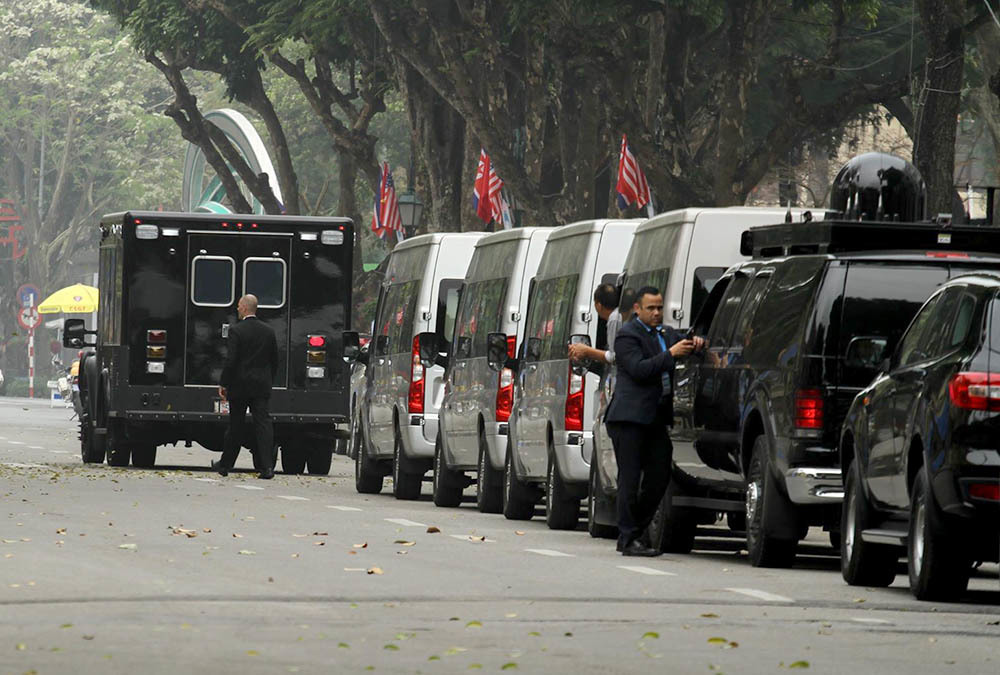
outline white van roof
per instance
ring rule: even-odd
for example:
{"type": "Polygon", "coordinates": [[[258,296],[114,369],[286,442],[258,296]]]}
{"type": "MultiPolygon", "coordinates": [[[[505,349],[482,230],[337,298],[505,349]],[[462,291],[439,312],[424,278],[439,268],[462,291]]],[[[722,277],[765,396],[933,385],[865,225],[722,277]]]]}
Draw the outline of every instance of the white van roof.
{"type": "Polygon", "coordinates": [[[802,215],[807,211],[811,212],[813,220],[824,220],[827,212],[823,207],[812,209],[797,207],[793,208],[781,207],[762,207],[732,206],[730,207],[692,207],[674,210],[659,214],[643,222],[635,231],[635,235],[655,229],[695,222],[700,216],[753,214],[757,216],[774,216],[774,224],[784,223],[790,209],[794,222],[802,222],[802,215]]]}
{"type": "Polygon", "coordinates": [[[490,234],[480,239],[476,244],[476,248],[483,247],[502,242],[521,239],[527,239],[537,236],[546,238],[557,228],[549,227],[523,227],[504,230],[490,234]]]}
{"type": "Polygon", "coordinates": [[[643,219],[636,219],[601,219],[580,221],[561,226],[555,229],[549,237],[550,242],[560,239],[586,233],[601,233],[608,224],[634,224],[642,223],[643,219]]]}
{"type": "Polygon", "coordinates": [[[475,240],[483,237],[487,233],[481,232],[439,232],[420,235],[406,239],[398,244],[393,250],[396,251],[406,250],[435,244],[439,244],[446,239],[463,239],[475,240]]]}

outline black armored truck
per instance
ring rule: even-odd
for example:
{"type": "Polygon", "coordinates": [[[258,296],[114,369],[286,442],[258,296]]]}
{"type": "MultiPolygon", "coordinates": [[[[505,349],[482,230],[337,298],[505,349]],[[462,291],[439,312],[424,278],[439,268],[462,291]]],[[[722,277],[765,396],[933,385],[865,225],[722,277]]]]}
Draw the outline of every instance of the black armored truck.
{"type": "MultiPolygon", "coordinates": [[[[155,464],[157,446],[182,442],[221,452],[229,405],[218,396],[218,381],[225,358],[228,330],[237,320],[237,299],[248,293],[258,296],[258,317],[274,329],[280,350],[271,399],[275,445],[279,447],[285,473],[328,474],[335,441],[349,435],[350,366],[358,351],[358,334],[347,330],[350,325],[354,225],[350,219],[232,214],[228,215],[133,211],[104,216],[100,222],[99,280],[100,302],[96,331],[84,331],[83,320],[66,320],[63,342],[68,346],[95,345],[95,351],[85,354],[80,367],[80,437],[83,462],[149,467],[155,464]]],[[[249,447],[253,437],[249,432],[242,445],[249,447]]]]}

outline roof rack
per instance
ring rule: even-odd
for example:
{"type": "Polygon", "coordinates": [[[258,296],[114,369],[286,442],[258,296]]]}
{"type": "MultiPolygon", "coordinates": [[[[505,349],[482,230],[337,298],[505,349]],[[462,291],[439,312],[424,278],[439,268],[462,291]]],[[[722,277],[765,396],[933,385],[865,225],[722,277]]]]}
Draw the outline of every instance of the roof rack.
{"type": "Polygon", "coordinates": [[[1000,253],[1000,230],[980,227],[954,227],[931,223],[906,223],[824,220],[806,224],[792,223],[755,227],[743,232],[740,247],[741,254],[758,259],[798,255],[849,252],[912,250],[1000,253]]]}

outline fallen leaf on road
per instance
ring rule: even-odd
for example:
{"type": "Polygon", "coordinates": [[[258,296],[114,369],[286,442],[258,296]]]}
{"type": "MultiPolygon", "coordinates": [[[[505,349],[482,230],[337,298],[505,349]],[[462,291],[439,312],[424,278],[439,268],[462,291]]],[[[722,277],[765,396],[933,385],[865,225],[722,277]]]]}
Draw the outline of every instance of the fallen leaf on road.
{"type": "Polygon", "coordinates": [[[367,570],[367,574],[372,575],[380,575],[384,574],[383,570],[381,568],[377,567],[372,567],[368,569],[367,570]]]}
{"type": "Polygon", "coordinates": [[[700,615],[703,618],[718,618],[718,615],[714,613],[704,613],[700,615]]]}
{"type": "Polygon", "coordinates": [[[789,664],[788,668],[809,668],[810,666],[809,661],[797,661],[789,664]]]}
{"type": "Polygon", "coordinates": [[[233,538],[243,538],[243,536],[242,534],[234,533],[232,535],[233,538]]]}
{"type": "Polygon", "coordinates": [[[118,546],[119,549],[134,550],[137,548],[137,544],[122,544],[118,546]]]}
{"type": "Polygon", "coordinates": [[[440,533],[441,531],[438,527],[434,526],[429,526],[426,531],[428,533],[440,533]]]}
{"type": "Polygon", "coordinates": [[[328,532],[318,532],[318,531],[312,533],[312,536],[328,536],[328,532]]]}
{"type": "Polygon", "coordinates": [[[525,531],[516,530],[515,533],[515,534],[519,536],[523,536],[525,533],[525,531]]]}
{"type": "Polygon", "coordinates": [[[61,629],[64,629],[73,627],[73,624],[71,623],[65,623],[60,626],[61,629]]]}
{"type": "Polygon", "coordinates": [[[399,646],[391,643],[387,643],[389,644],[384,645],[383,649],[393,651],[397,651],[399,650],[399,646]]]}
{"type": "Polygon", "coordinates": [[[205,533],[210,533],[213,531],[209,528],[203,528],[202,532],[205,533]]]}
{"type": "Polygon", "coordinates": [[[19,651],[23,651],[27,648],[25,644],[23,643],[17,643],[16,648],[19,651]]]}
{"type": "Polygon", "coordinates": [[[292,559],[293,558],[297,558],[300,557],[300,554],[296,553],[291,554],[292,559]]]}
{"type": "Polygon", "coordinates": [[[416,542],[398,539],[393,542],[393,543],[397,545],[408,546],[414,546],[416,542]]]}
{"type": "Polygon", "coordinates": [[[258,656],[259,654],[259,652],[255,650],[248,650],[246,653],[251,656],[258,656]]]}
{"type": "Polygon", "coordinates": [[[66,528],[60,528],[56,530],[56,534],[65,534],[66,532],[66,528]]]}
{"type": "Polygon", "coordinates": [[[327,542],[323,541],[317,541],[313,543],[316,546],[325,546],[327,542]]]}
{"type": "Polygon", "coordinates": [[[660,635],[656,632],[651,631],[644,633],[641,639],[645,640],[646,639],[659,639],[660,635]]]}
{"type": "Polygon", "coordinates": [[[304,534],[293,533],[293,535],[291,536],[298,538],[304,538],[310,535],[302,533],[304,534]]]}
{"type": "Polygon", "coordinates": [[[338,648],[347,649],[349,649],[349,644],[344,642],[340,642],[339,644],[338,642],[338,648]]]}
{"type": "Polygon", "coordinates": [[[364,543],[359,544],[355,544],[354,543],[353,548],[358,549],[363,549],[368,547],[368,543],[364,541],[364,543]]]}
{"type": "Polygon", "coordinates": [[[94,639],[95,636],[93,635],[83,635],[82,638],[89,641],[94,639]]]}
{"type": "Polygon", "coordinates": [[[858,604],[866,602],[866,599],[864,598],[856,598],[852,601],[855,603],[859,603],[858,604]]]}
{"type": "Polygon", "coordinates": [[[711,637],[706,641],[710,644],[727,644],[728,640],[723,637],[711,637]]]}
{"type": "Polygon", "coordinates": [[[244,549],[243,549],[238,552],[238,554],[243,555],[256,555],[255,551],[244,549]]]}
{"type": "Polygon", "coordinates": [[[408,551],[406,550],[400,550],[395,552],[398,555],[404,555],[408,554],[408,551]]]}
{"type": "Polygon", "coordinates": [[[501,670],[508,670],[517,669],[518,667],[516,663],[512,662],[508,662],[501,666],[501,670]]]}
{"type": "Polygon", "coordinates": [[[505,613],[505,618],[516,618],[518,615],[515,613],[507,613],[506,615],[505,613]]]}
{"type": "Polygon", "coordinates": [[[474,621],[471,621],[466,624],[466,628],[479,628],[483,627],[481,622],[477,620],[472,620],[474,621]]]}

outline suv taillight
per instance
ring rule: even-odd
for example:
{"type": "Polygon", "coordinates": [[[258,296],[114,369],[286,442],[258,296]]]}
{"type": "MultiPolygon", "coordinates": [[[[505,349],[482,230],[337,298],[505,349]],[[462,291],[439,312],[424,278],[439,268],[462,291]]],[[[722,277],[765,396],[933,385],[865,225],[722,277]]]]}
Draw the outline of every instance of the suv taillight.
{"type": "Polygon", "coordinates": [[[568,431],[583,431],[584,400],[584,375],[578,375],[573,372],[572,365],[570,365],[565,410],[565,429],[568,431]]]}
{"type": "Polygon", "coordinates": [[[1000,411],[1000,374],[981,372],[959,372],[950,379],[949,386],[949,394],[952,404],[959,408],[977,410],[1000,411]]]}
{"type": "Polygon", "coordinates": [[[795,427],[799,429],[822,429],[824,420],[824,402],[822,390],[813,388],[796,390],[795,399],[795,427]]]}
{"type": "MultiPolygon", "coordinates": [[[[498,376],[498,389],[496,397],[496,421],[501,422],[508,422],[511,413],[513,401],[513,386],[514,378],[513,371],[508,368],[503,368],[498,376]]],[[[507,335],[507,351],[508,357],[513,358],[514,356],[516,336],[507,335]]]]}
{"type": "Polygon", "coordinates": [[[414,337],[412,344],[411,375],[408,397],[408,413],[421,414],[424,412],[424,395],[425,391],[424,384],[424,368],[420,360],[419,341],[419,337],[414,337]]]}

